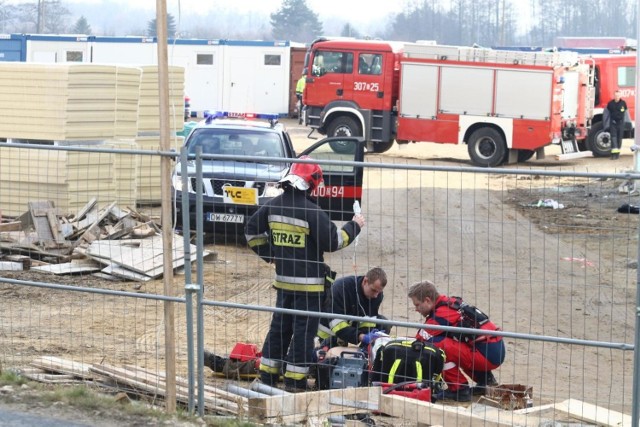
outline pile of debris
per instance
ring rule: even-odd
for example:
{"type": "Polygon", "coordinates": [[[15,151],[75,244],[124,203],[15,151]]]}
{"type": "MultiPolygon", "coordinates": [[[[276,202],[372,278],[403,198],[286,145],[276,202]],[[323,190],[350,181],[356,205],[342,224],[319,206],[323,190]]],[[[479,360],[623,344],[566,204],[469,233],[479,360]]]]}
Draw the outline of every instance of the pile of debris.
{"type": "MultiPolygon", "coordinates": [[[[272,425],[293,424],[299,425],[307,419],[326,420],[328,416],[345,417],[355,413],[378,409],[379,388],[356,388],[329,390],[295,394],[290,394],[264,385],[255,380],[250,389],[238,384],[223,384],[219,387],[209,384],[203,386],[204,413],[236,416],[243,419],[247,418],[272,425]]],[[[79,384],[92,385],[112,391],[125,393],[129,396],[156,401],[166,397],[166,374],[162,372],[152,371],[139,366],[116,366],[103,363],[97,364],[86,363],[52,356],[41,356],[31,362],[29,366],[16,370],[19,375],[40,382],[54,384],[79,384]]],[[[189,400],[188,378],[176,377],[176,400],[186,405],[189,400]]],[[[317,421],[311,425],[327,425],[317,421]]],[[[194,383],[194,391],[199,388],[194,383]]]]}
{"type": "MultiPolygon", "coordinates": [[[[160,278],[163,273],[163,254],[164,250],[160,224],[148,216],[129,208],[121,209],[114,202],[100,209],[95,198],[90,201],[76,214],[66,216],[58,212],[51,200],[28,202],[28,211],[11,221],[0,221],[0,270],[34,270],[59,274],[93,274],[103,278],[122,280],[145,281],[160,278]]],[[[184,237],[174,233],[172,242],[173,264],[174,269],[184,265],[185,260],[184,237]]],[[[189,244],[190,259],[195,260],[196,246],[189,244]]]]}
{"type": "MultiPolygon", "coordinates": [[[[433,403],[399,395],[385,394],[380,387],[352,387],[291,394],[265,385],[256,380],[246,388],[239,382],[221,382],[211,386],[209,377],[205,379],[203,399],[204,413],[234,416],[268,425],[294,424],[311,426],[326,425],[392,425],[396,426],[415,425],[465,425],[538,427],[544,425],[614,426],[631,425],[631,416],[574,399],[529,406],[528,398],[523,399],[524,408],[516,409],[513,397],[531,396],[532,390],[529,386],[514,385],[498,386],[485,398],[469,404],[433,403]],[[503,396],[510,396],[508,408],[504,406],[503,396]]],[[[103,363],[93,364],[50,356],[41,356],[31,362],[29,366],[18,369],[16,373],[27,378],[45,383],[94,385],[122,395],[157,401],[166,398],[166,373],[129,365],[116,366],[103,363]]],[[[176,377],[176,400],[186,405],[189,400],[188,378],[176,377]]],[[[194,384],[194,392],[199,386],[194,384]]]]}

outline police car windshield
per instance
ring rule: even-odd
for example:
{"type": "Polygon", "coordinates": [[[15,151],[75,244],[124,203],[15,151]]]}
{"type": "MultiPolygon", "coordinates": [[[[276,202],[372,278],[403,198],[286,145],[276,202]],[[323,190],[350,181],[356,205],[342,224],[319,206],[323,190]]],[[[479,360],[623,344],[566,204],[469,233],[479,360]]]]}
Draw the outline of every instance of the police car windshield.
{"type": "Polygon", "coordinates": [[[195,130],[189,141],[188,154],[195,154],[197,147],[202,147],[202,154],[240,155],[274,157],[284,157],[284,152],[282,143],[278,134],[270,132],[259,132],[243,129],[208,129],[195,130]]]}

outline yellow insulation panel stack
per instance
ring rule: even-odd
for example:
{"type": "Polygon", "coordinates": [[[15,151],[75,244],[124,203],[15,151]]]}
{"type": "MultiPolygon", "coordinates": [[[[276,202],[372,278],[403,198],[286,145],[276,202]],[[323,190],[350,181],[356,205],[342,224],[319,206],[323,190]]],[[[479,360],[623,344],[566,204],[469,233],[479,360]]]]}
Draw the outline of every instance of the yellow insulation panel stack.
{"type": "MultiPolygon", "coordinates": [[[[160,166],[161,160],[160,156],[154,155],[139,155],[139,164],[137,178],[137,197],[138,203],[147,204],[157,204],[161,202],[161,171],[160,166]]],[[[138,136],[136,139],[137,148],[145,150],[156,151],[160,150],[160,140],[159,136],[138,136]]],[[[174,135],[171,139],[171,145],[170,149],[174,149],[178,154],[184,142],[184,137],[174,135]]]]}
{"type": "MultiPolygon", "coordinates": [[[[160,128],[158,66],[141,66],[142,71],[138,119],[138,131],[140,134],[151,133],[158,133],[160,128]]],[[[184,125],[184,67],[170,66],[168,78],[169,84],[169,99],[170,129],[173,133],[181,131],[184,125]]]]}
{"type": "Polygon", "coordinates": [[[117,137],[134,137],[137,133],[138,100],[140,93],[141,70],[135,67],[89,64],[52,64],[0,62],[0,137],[18,139],[55,140],[99,140],[117,137]]]}
{"type": "Polygon", "coordinates": [[[10,147],[10,144],[1,144],[0,149],[0,205],[3,215],[16,216],[28,211],[28,201],[51,200],[62,214],[75,213],[95,196],[100,206],[117,200],[113,173],[115,158],[113,153],[96,153],[10,147]]]}

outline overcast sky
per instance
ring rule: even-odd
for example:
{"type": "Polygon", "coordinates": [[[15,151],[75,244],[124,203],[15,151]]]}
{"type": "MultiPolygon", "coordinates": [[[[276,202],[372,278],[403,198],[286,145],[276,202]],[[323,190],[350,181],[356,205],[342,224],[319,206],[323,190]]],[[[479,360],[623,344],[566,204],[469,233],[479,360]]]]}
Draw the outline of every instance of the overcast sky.
{"type": "MultiPolygon", "coordinates": [[[[403,0],[307,0],[307,4],[314,12],[318,14],[321,20],[334,16],[340,16],[346,21],[356,24],[371,23],[377,19],[382,19],[393,13],[401,11],[407,1],[403,0]]],[[[191,13],[198,10],[206,13],[220,9],[229,9],[247,12],[251,10],[269,13],[277,11],[282,6],[282,0],[166,0],[168,12],[177,17],[180,10],[191,13]]],[[[112,3],[124,5],[132,5],[131,0],[63,0],[63,3],[97,3],[112,3]]],[[[151,0],[135,0],[136,7],[146,8],[151,11],[155,11],[157,1],[151,0]]]]}
{"type": "MultiPolygon", "coordinates": [[[[156,16],[156,0],[61,0],[62,4],[68,7],[72,12],[70,19],[72,23],[83,14],[96,35],[141,35],[140,31],[146,29],[147,22],[156,16]]],[[[307,4],[313,12],[317,13],[327,35],[338,35],[346,22],[351,23],[363,35],[372,35],[385,29],[391,15],[402,11],[406,4],[416,0],[306,0],[307,4]]],[[[167,11],[175,17],[180,31],[198,26],[207,26],[208,18],[220,11],[223,16],[239,14],[244,15],[248,14],[259,20],[250,23],[259,29],[270,28],[269,15],[282,7],[282,0],[166,0],[167,11]]],[[[241,28],[237,28],[230,22],[228,31],[232,39],[241,28]]],[[[5,0],[9,3],[35,2],[38,0],[5,0]]],[[[218,29],[224,30],[217,21],[218,29]]],[[[246,26],[245,20],[239,25],[246,26]]]]}

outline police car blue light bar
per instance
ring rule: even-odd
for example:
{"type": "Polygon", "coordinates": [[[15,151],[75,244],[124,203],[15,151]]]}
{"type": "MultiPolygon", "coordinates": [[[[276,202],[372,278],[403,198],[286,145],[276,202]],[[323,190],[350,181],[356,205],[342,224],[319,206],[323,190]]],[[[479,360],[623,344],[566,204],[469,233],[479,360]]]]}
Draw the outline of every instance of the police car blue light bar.
{"type": "Polygon", "coordinates": [[[273,124],[278,120],[279,116],[278,114],[254,113],[245,113],[222,111],[216,111],[212,112],[206,109],[203,114],[205,119],[206,123],[209,124],[215,119],[220,118],[233,118],[256,119],[262,119],[269,120],[273,124]]]}

